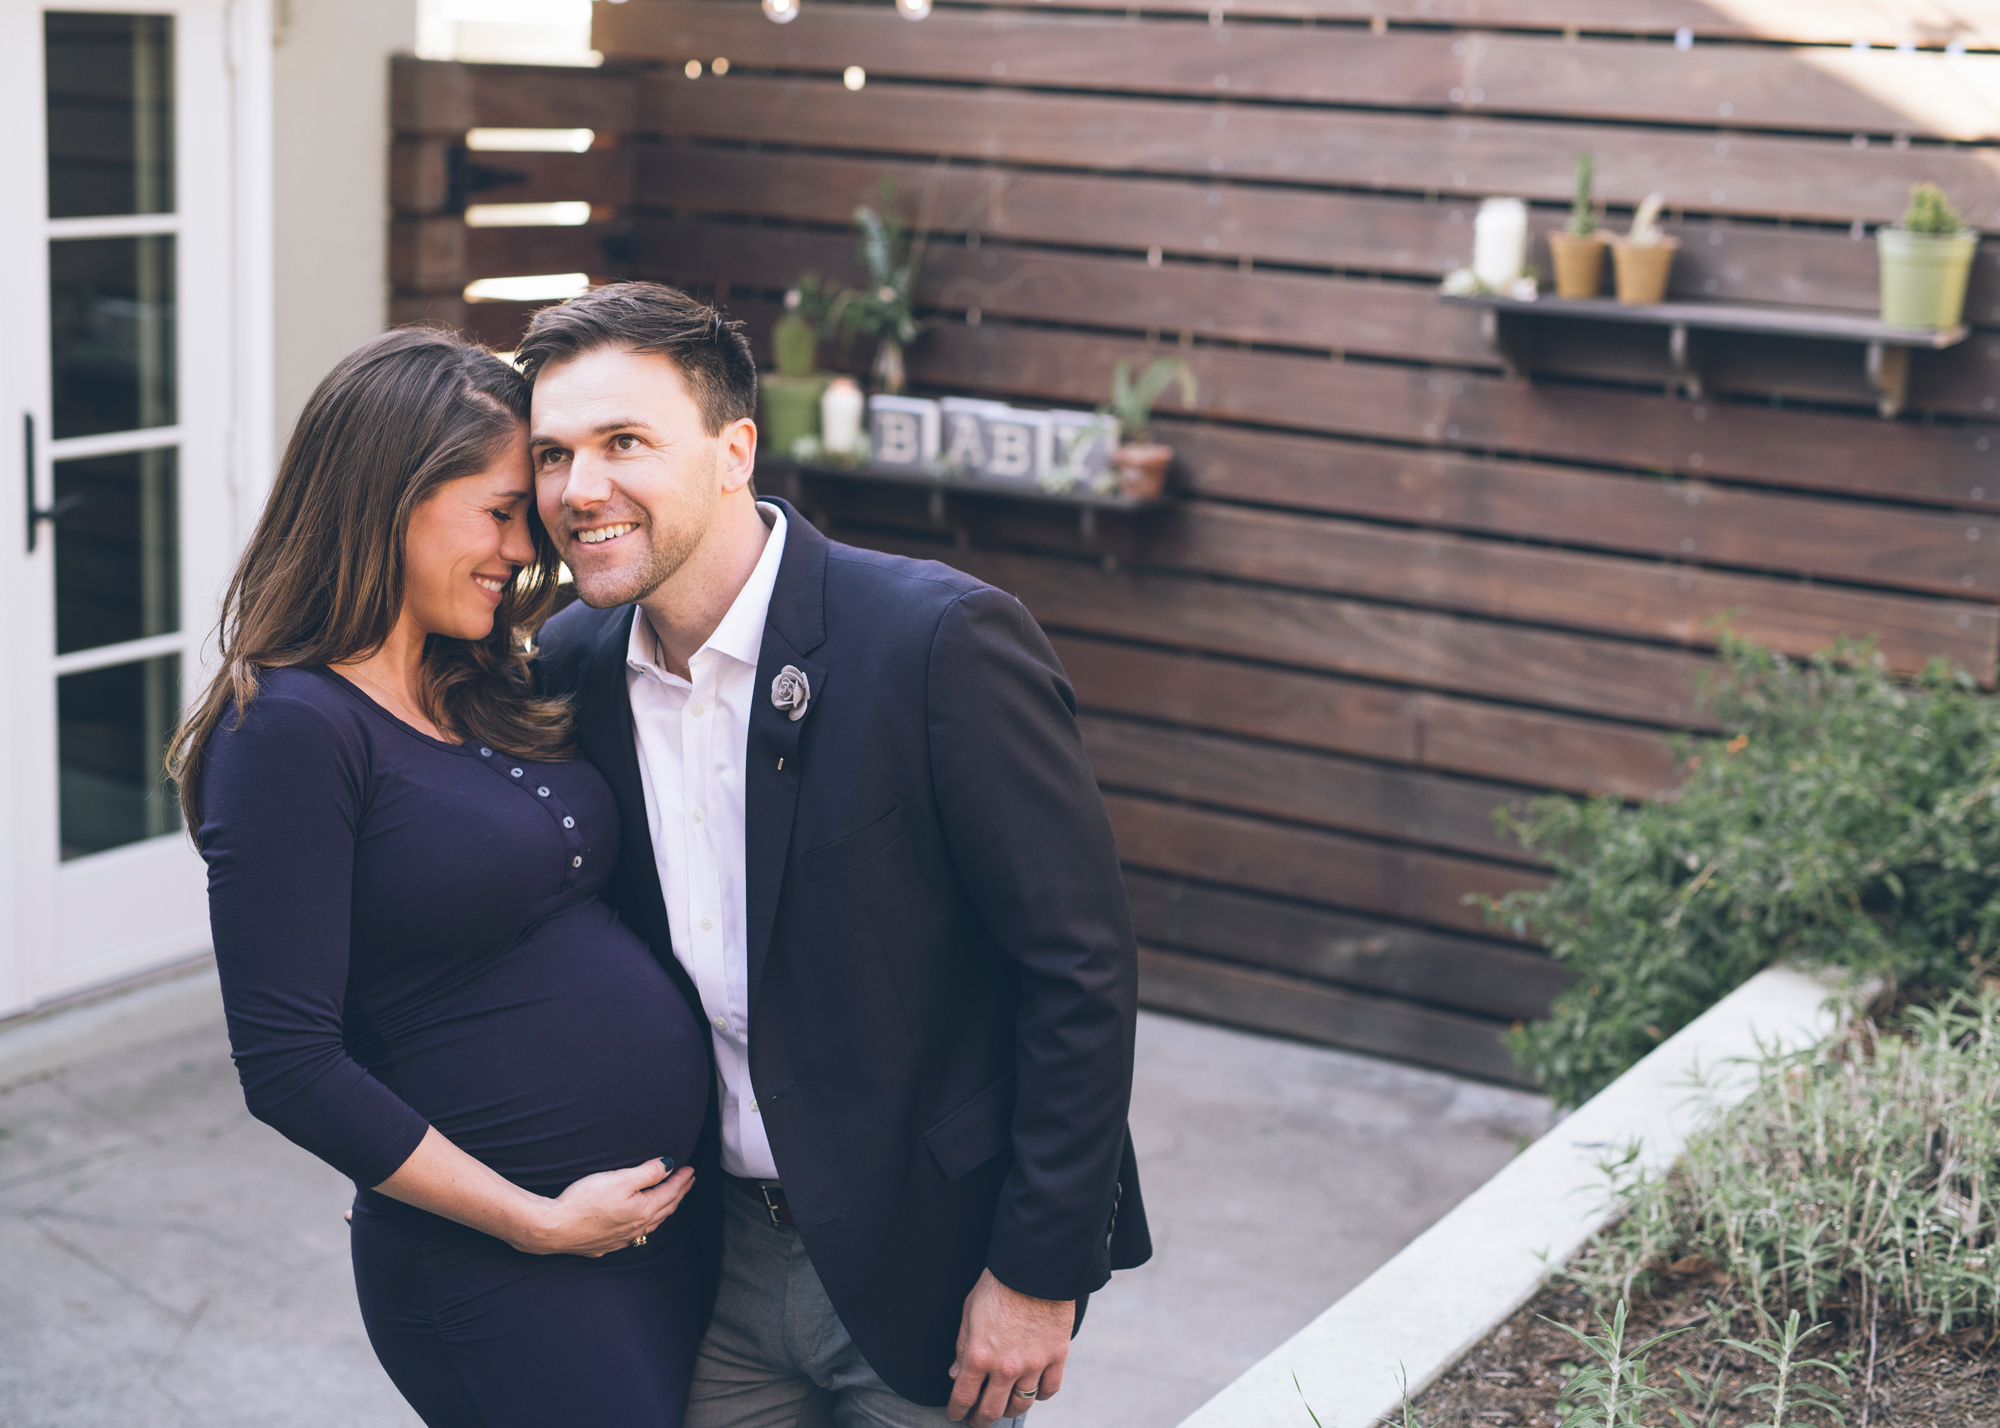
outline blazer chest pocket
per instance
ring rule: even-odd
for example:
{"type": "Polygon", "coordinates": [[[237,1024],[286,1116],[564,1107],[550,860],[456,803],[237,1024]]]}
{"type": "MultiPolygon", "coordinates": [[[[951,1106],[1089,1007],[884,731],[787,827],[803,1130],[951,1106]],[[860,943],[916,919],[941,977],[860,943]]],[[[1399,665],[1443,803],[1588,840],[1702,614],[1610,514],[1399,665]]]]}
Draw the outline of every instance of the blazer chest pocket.
{"type": "Polygon", "coordinates": [[[801,872],[806,881],[818,881],[855,867],[890,846],[903,832],[901,808],[898,804],[879,818],[855,832],[802,853],[799,860],[801,872]]]}
{"type": "Polygon", "coordinates": [[[956,1181],[989,1161],[1010,1144],[1016,1095],[1016,1073],[1011,1070],[944,1116],[924,1132],[923,1139],[947,1179],[956,1181]]]}

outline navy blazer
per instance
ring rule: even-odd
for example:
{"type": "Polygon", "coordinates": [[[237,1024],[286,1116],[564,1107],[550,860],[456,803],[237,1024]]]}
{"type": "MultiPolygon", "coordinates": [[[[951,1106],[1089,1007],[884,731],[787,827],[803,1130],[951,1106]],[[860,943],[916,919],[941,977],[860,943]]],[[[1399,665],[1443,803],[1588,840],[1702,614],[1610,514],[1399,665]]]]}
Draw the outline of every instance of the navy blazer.
{"type": "MultiPolygon", "coordinates": [[[[768,614],[747,741],[746,860],[751,1076],[787,1198],[830,1300],[862,1355],[897,1393],[920,1404],[944,1404],[964,1299],[983,1269],[1029,1296],[1079,1300],[1151,1254],[1127,1122],[1136,1020],[1136,949],[1112,832],[1074,717],[1074,694],[1043,632],[1013,597],[948,567],[832,543],[787,505],[788,536],[768,614]],[[767,692],[787,664],[806,674],[811,700],[799,721],[773,706],[767,692]]],[[[540,633],[542,687],[577,694],[582,751],[606,774],[620,803],[624,850],[607,895],[700,1007],[692,982],[673,956],[644,805],[625,672],[633,606],[602,610],[572,605],[540,633]]],[[[701,1157],[718,1153],[713,1113],[701,1157]]],[[[692,1212],[713,1215],[711,1193],[692,1212]]]]}

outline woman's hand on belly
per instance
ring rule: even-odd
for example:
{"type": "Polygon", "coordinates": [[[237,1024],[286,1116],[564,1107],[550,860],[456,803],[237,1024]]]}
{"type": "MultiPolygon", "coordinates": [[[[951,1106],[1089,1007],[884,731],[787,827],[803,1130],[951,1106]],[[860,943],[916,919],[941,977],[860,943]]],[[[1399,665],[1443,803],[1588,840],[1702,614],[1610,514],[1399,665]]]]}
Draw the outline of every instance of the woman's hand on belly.
{"type": "Polygon", "coordinates": [[[489,1234],[526,1253],[598,1257],[623,1248],[652,1231],[677,1209],[693,1180],[693,1169],[684,1167],[668,1175],[663,1160],[653,1159],[628,1169],[602,1172],[581,1178],[553,1199],[522,1189],[456,1146],[433,1127],[404,1163],[376,1191],[489,1234]]]}
{"type": "Polygon", "coordinates": [[[532,1253],[562,1253],[596,1257],[625,1247],[659,1227],[677,1208],[693,1182],[693,1168],[685,1166],[667,1175],[663,1161],[655,1158],[635,1168],[596,1173],[574,1182],[555,1199],[543,1202],[553,1208],[549,1222],[531,1243],[518,1243],[516,1247],[532,1253]]]}

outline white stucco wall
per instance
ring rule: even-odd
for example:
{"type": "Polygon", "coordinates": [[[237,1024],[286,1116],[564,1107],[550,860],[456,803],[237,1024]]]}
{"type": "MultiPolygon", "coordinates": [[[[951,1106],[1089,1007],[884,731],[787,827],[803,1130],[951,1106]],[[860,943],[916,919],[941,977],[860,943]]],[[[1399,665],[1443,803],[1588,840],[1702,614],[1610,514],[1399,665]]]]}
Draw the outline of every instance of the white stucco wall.
{"type": "Polygon", "coordinates": [[[276,0],[274,7],[275,328],[275,434],[280,448],[312,387],[340,356],[384,327],[387,307],[387,197],[389,57],[416,49],[418,0],[276,0]]]}

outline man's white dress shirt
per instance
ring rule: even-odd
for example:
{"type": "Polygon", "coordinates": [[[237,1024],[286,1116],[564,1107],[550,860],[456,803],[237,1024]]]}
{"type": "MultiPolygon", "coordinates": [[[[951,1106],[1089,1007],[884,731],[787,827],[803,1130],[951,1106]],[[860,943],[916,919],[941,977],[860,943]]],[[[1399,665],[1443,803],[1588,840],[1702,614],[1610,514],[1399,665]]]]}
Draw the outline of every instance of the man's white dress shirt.
{"type": "Polygon", "coordinates": [[[747,738],[766,618],[786,539],[786,516],[774,505],[758,503],[770,527],[761,557],[721,622],[690,660],[690,680],[664,669],[652,627],[643,609],[635,612],[627,654],[627,680],[649,827],[675,955],[693,979],[708,1017],[720,1079],[722,1166],[730,1174],[774,1182],[778,1176],[750,1078],[745,849],[745,805],[747,738]]]}

